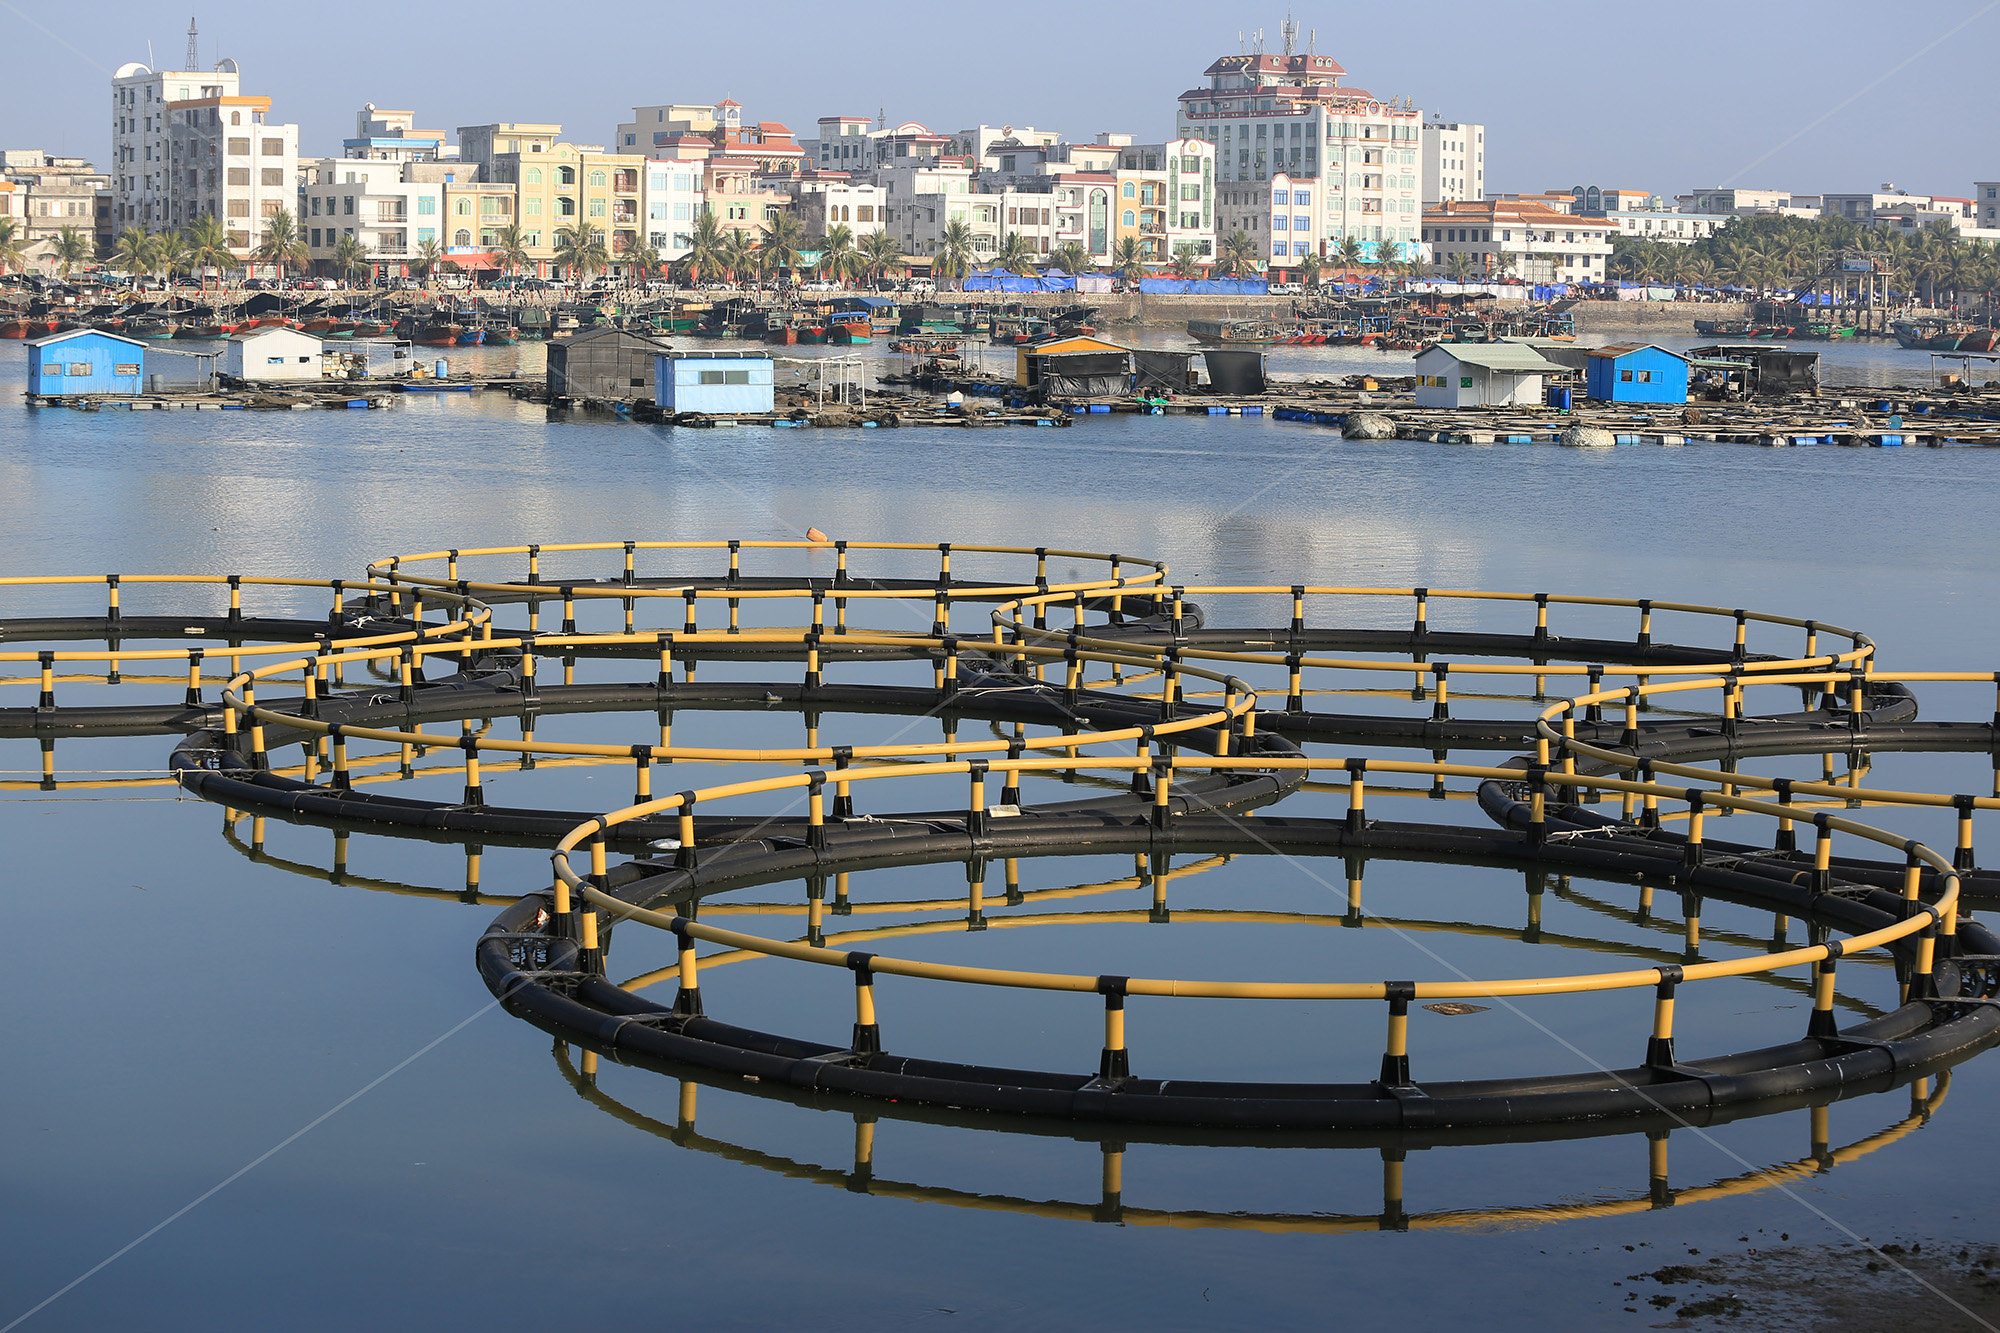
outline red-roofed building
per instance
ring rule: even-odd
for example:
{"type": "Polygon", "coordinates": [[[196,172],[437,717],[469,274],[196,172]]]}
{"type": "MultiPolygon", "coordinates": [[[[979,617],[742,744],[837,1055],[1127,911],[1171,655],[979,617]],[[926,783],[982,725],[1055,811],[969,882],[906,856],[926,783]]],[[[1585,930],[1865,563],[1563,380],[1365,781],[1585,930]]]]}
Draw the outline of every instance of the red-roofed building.
{"type": "MultiPolygon", "coordinates": [[[[1179,135],[1215,145],[1218,217],[1238,221],[1274,268],[1299,265],[1307,255],[1326,256],[1351,237],[1365,244],[1415,242],[1421,226],[1422,116],[1407,99],[1386,98],[1341,83],[1347,71],[1328,55],[1289,52],[1223,56],[1205,70],[1210,85],[1180,93],[1177,118],[1179,135]],[[1289,205],[1274,213],[1271,195],[1281,177],[1289,195],[1302,192],[1310,204],[1304,214],[1289,205]],[[1288,224],[1283,234],[1268,228],[1281,215],[1288,224]]],[[[1232,233],[1228,221],[1217,222],[1218,241],[1232,233]]]]}
{"type": "Polygon", "coordinates": [[[1434,262],[1448,270],[1454,256],[1466,256],[1479,276],[1515,278],[1533,283],[1603,282],[1612,248],[1611,237],[1619,225],[1607,219],[1575,216],[1536,201],[1491,199],[1483,201],[1446,201],[1424,212],[1422,240],[1430,245],[1434,262]]]}

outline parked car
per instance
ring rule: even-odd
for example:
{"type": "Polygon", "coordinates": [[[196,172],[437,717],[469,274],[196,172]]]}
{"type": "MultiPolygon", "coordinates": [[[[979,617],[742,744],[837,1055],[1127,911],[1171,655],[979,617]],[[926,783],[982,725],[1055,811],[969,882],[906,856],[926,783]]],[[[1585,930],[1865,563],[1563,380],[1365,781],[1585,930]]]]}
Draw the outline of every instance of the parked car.
{"type": "Polygon", "coordinates": [[[394,279],[387,285],[391,290],[408,291],[421,290],[422,284],[420,280],[414,278],[405,277],[394,279]]]}
{"type": "Polygon", "coordinates": [[[666,280],[654,278],[646,280],[642,285],[643,290],[655,293],[673,291],[675,286],[666,280]]]}
{"type": "Polygon", "coordinates": [[[1296,282],[1270,282],[1268,286],[1268,292],[1273,295],[1302,295],[1304,291],[1303,284],[1296,282]]]}

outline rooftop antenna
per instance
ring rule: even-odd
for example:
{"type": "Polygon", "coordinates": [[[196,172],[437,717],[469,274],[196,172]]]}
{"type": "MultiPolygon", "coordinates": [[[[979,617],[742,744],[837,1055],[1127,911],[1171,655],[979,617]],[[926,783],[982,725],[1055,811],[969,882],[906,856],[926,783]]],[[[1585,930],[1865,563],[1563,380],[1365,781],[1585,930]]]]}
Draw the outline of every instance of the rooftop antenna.
{"type": "Polygon", "coordinates": [[[1295,19],[1288,10],[1287,16],[1281,27],[1281,32],[1284,56],[1289,57],[1294,54],[1298,27],[1295,19]]]}
{"type": "Polygon", "coordinates": [[[1252,31],[1251,38],[1254,53],[1260,56],[1265,53],[1265,35],[1262,28],[1252,31]]]}
{"type": "Polygon", "coordinates": [[[1239,42],[1239,53],[1247,56],[1248,52],[1248,43],[1245,34],[1243,30],[1239,30],[1238,34],[1239,42]]]}
{"type": "Polygon", "coordinates": [[[187,32],[187,45],[184,69],[191,71],[199,70],[198,33],[195,18],[191,15],[189,28],[187,32]]]}
{"type": "Polygon", "coordinates": [[[1308,29],[1308,43],[1307,50],[1309,54],[1316,52],[1316,28],[1308,29]]]}
{"type": "Polygon", "coordinates": [[[885,106],[878,105],[878,111],[876,129],[881,130],[886,130],[886,110],[885,106]]]}

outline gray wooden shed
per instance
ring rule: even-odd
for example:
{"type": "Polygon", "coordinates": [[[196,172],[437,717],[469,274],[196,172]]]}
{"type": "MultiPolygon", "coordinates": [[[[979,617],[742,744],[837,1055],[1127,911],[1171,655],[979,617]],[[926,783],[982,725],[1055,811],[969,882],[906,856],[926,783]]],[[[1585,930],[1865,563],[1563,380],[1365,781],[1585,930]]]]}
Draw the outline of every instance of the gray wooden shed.
{"type": "Polygon", "coordinates": [[[637,332],[607,327],[584,331],[568,339],[552,340],[547,345],[546,385],[550,399],[577,398],[626,401],[652,401],[655,391],[654,356],[673,349],[668,341],[637,332]]]}

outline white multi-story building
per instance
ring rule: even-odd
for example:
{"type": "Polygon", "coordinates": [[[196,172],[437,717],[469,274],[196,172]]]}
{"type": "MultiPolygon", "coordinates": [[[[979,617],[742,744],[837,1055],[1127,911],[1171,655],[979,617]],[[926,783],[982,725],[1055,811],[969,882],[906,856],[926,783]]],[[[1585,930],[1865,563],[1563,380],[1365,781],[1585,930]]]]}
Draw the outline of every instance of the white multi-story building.
{"type": "MultiPolygon", "coordinates": [[[[1415,242],[1422,222],[1420,184],[1424,153],[1420,112],[1411,104],[1340,85],[1345,70],[1329,57],[1310,52],[1224,56],[1205,70],[1211,84],[1180,94],[1177,121],[1181,138],[1200,138],[1215,146],[1218,209],[1245,218],[1266,207],[1278,176],[1286,177],[1291,195],[1304,183],[1311,210],[1303,238],[1295,227],[1296,210],[1288,213],[1282,261],[1297,262],[1299,244],[1322,256],[1350,237],[1372,246],[1380,241],[1415,242]]],[[[1271,260],[1281,259],[1275,231],[1260,237],[1271,260]]]]}
{"type": "Polygon", "coordinates": [[[1821,216],[1840,217],[1867,225],[1878,214],[1903,206],[1920,209],[1927,208],[1932,201],[1930,196],[1915,195],[1891,185],[1884,185],[1880,192],[1849,194],[1828,193],[1821,196],[1821,216]]]}
{"type": "Polygon", "coordinates": [[[224,59],[211,71],[155,71],[136,61],[119,66],[112,76],[113,116],[111,175],[113,224],[119,231],[129,224],[156,231],[179,225],[171,222],[170,193],[178,182],[172,173],[169,157],[169,103],[232,96],[239,93],[239,74],[235,61],[224,59]]]}
{"type": "Polygon", "coordinates": [[[276,212],[296,206],[298,126],[268,122],[269,97],[220,95],[166,103],[168,141],[166,225],[176,229],[190,226],[203,215],[222,219],[231,251],[242,259],[263,242],[265,222],[276,212]]]}
{"type": "Polygon", "coordinates": [[[1427,206],[1448,200],[1477,201],[1485,197],[1484,139],[1485,127],[1478,123],[1431,121],[1421,126],[1421,200],[1427,206]]]}
{"type": "Polygon", "coordinates": [[[649,161],[644,173],[641,204],[646,241],[666,262],[683,257],[691,247],[693,228],[705,205],[704,163],[698,161],[649,161]]]}
{"type": "Polygon", "coordinates": [[[1812,218],[1821,215],[1822,196],[1798,194],[1792,191],[1714,187],[1697,189],[1680,200],[1685,212],[1706,214],[1730,214],[1738,216],[1785,216],[1812,218]]]}
{"type": "Polygon", "coordinates": [[[818,240],[835,226],[844,226],[857,238],[884,230],[887,225],[887,191],[881,186],[856,182],[839,173],[808,172],[795,183],[794,212],[808,237],[818,240]]]}
{"type": "Polygon", "coordinates": [[[1533,283],[1602,282],[1605,278],[1615,224],[1608,219],[1574,216],[1537,203],[1496,200],[1477,202],[1446,202],[1424,212],[1423,242],[1429,245],[1434,262],[1445,267],[1456,254],[1469,257],[1480,276],[1509,276],[1533,283]]]}
{"type": "Polygon", "coordinates": [[[0,150],[0,183],[4,183],[13,205],[0,213],[15,218],[19,224],[15,239],[22,243],[30,259],[45,259],[52,253],[48,245],[67,228],[77,228],[99,248],[108,248],[112,239],[109,179],[85,159],[52,155],[39,150],[0,150]]]}
{"type": "Polygon", "coordinates": [[[1735,214],[1696,214],[1658,209],[1616,209],[1594,214],[1614,223],[1618,233],[1628,237],[1674,244],[1690,244],[1708,238],[1736,219],[1735,214]]]}
{"type": "Polygon", "coordinates": [[[2000,182],[1974,182],[1973,189],[1973,199],[1975,211],[1975,227],[1987,230],[2000,228],[2000,182]]]}
{"type": "Polygon", "coordinates": [[[452,155],[442,131],[416,129],[414,112],[403,110],[383,110],[370,103],[357,112],[357,135],[343,141],[343,154],[346,158],[396,162],[437,160],[452,155]]]}
{"type": "Polygon", "coordinates": [[[443,231],[444,185],[439,181],[414,179],[406,163],[344,157],[313,159],[302,163],[297,205],[298,223],[316,268],[326,270],[342,237],[354,237],[374,262],[378,278],[402,274],[426,240],[447,244],[443,231]]]}

